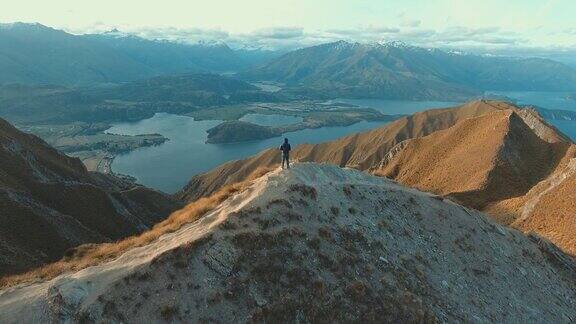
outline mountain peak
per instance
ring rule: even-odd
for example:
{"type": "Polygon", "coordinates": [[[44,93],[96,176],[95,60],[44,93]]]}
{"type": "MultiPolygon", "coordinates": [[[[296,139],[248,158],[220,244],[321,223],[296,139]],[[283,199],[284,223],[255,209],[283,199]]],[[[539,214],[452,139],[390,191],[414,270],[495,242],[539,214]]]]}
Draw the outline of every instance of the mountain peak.
{"type": "MultiPolygon", "coordinates": [[[[361,44],[357,42],[351,42],[343,40],[337,40],[339,41],[323,44],[317,46],[322,47],[327,47],[335,50],[350,49],[355,48],[361,46],[361,44]]],[[[306,50],[306,48],[302,49],[300,50],[306,50]]]]}
{"type": "Polygon", "coordinates": [[[12,22],[14,23],[0,23],[0,29],[13,30],[18,30],[25,31],[23,30],[31,31],[52,30],[52,31],[57,30],[39,23],[12,22]]]}
{"type": "Polygon", "coordinates": [[[113,28],[109,30],[101,33],[100,35],[117,38],[130,38],[128,37],[136,38],[140,38],[135,35],[128,33],[122,31],[117,28],[113,28]]]}
{"type": "MultiPolygon", "coordinates": [[[[463,321],[500,322],[512,318],[527,322],[537,321],[558,322],[566,316],[576,317],[576,310],[572,306],[575,286],[568,268],[576,265],[550,244],[535,237],[528,237],[495,223],[479,212],[468,209],[433,195],[406,188],[390,180],[371,176],[360,171],[322,164],[297,163],[289,170],[277,169],[251,182],[198,219],[141,246],[129,249],[119,257],[82,270],[63,274],[54,279],[18,286],[0,291],[0,321],[47,321],[57,316],[61,322],[81,318],[89,321],[104,322],[126,319],[136,322],[159,321],[181,321],[198,322],[208,318],[216,322],[233,322],[239,318],[257,322],[328,322],[444,322],[463,321]],[[525,292],[527,288],[539,291],[538,297],[525,292]]],[[[183,217],[194,208],[188,207],[174,214],[183,217]]]]}
{"type": "Polygon", "coordinates": [[[392,41],[380,41],[373,44],[384,47],[386,47],[404,49],[409,49],[420,48],[398,40],[394,40],[392,41]]]}

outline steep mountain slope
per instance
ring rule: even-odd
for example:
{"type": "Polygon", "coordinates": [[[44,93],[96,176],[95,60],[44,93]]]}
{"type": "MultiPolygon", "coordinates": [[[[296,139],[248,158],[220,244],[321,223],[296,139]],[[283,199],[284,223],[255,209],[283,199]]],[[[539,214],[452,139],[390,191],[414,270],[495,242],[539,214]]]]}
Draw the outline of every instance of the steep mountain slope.
{"type": "Polygon", "coordinates": [[[533,231],[547,238],[571,254],[576,254],[576,224],[573,217],[576,210],[576,184],[574,180],[576,168],[576,145],[542,121],[532,110],[506,110],[463,121],[448,129],[436,132],[424,137],[405,141],[392,150],[379,166],[372,169],[372,173],[393,178],[404,184],[450,197],[464,205],[486,211],[500,222],[527,232],[533,231]]]}
{"type": "Polygon", "coordinates": [[[258,179],[247,189],[231,197],[197,221],[162,236],[148,245],[130,250],[112,261],[60,276],[52,280],[7,288],[0,291],[0,321],[4,323],[39,321],[153,322],[172,321],[200,322],[204,321],[305,322],[457,322],[567,322],[576,317],[576,285],[574,279],[575,262],[546,241],[497,225],[483,215],[432,195],[403,187],[389,180],[329,165],[299,164],[289,171],[277,170],[258,179]]]}
{"type": "Polygon", "coordinates": [[[576,256],[576,220],[574,216],[576,213],[576,154],[573,153],[569,163],[564,170],[554,174],[545,181],[551,184],[546,187],[544,183],[536,195],[536,190],[530,192],[527,196],[520,212],[516,211],[517,218],[512,224],[512,226],[524,231],[533,231],[537,232],[541,235],[548,238],[571,254],[576,256]]]}
{"type": "MultiPolygon", "coordinates": [[[[576,147],[568,138],[546,123],[534,110],[524,109],[502,102],[481,100],[469,103],[459,107],[426,111],[400,119],[378,129],[342,138],[335,141],[314,145],[305,144],[297,146],[293,153],[293,160],[323,162],[347,166],[392,178],[406,185],[447,196],[467,206],[486,211],[501,223],[508,224],[528,232],[533,231],[548,238],[570,253],[576,253],[576,228],[573,224],[573,214],[576,191],[571,185],[574,172],[573,160],[576,156],[576,147]]],[[[187,186],[179,193],[179,197],[188,200],[210,194],[223,185],[241,181],[260,167],[278,165],[280,158],[277,150],[269,150],[244,160],[230,162],[204,174],[193,177],[187,186]]]]}
{"type": "Polygon", "coordinates": [[[501,201],[489,206],[486,211],[495,216],[502,222],[525,231],[534,231],[546,237],[571,254],[576,256],[576,223],[574,217],[576,213],[576,161],[576,145],[572,145],[561,160],[557,164],[551,175],[540,182],[525,195],[501,201]]]}
{"type": "Polygon", "coordinates": [[[81,244],[114,240],[144,231],[178,207],[179,203],[163,194],[122,180],[108,175],[89,173],[78,159],[69,158],[49,146],[37,137],[20,132],[4,120],[0,120],[0,235],[0,274],[22,271],[62,257],[65,251],[81,244]]]}
{"type": "Polygon", "coordinates": [[[98,83],[114,83],[147,78],[164,74],[177,74],[195,72],[222,72],[243,69],[267,59],[271,54],[259,58],[252,53],[237,53],[224,44],[184,44],[165,41],[152,41],[133,36],[124,36],[115,34],[95,35],[74,35],[38,24],[13,23],[15,24],[0,24],[0,83],[79,85],[86,85],[98,83]]]}
{"type": "Polygon", "coordinates": [[[84,84],[96,82],[113,82],[143,78],[154,73],[152,68],[134,60],[106,46],[99,46],[82,37],[76,36],[38,24],[26,24],[19,23],[0,26],[0,69],[2,73],[0,77],[0,83],[46,83],[70,85],[75,84],[84,84]]]}
{"type": "Polygon", "coordinates": [[[245,78],[253,80],[267,80],[286,83],[294,92],[324,94],[329,96],[419,99],[442,98],[465,98],[480,94],[485,90],[576,90],[576,70],[561,63],[544,59],[493,57],[450,53],[439,50],[414,47],[399,43],[368,44],[350,43],[341,41],[302,49],[288,53],[262,66],[241,74],[245,78]]]}
{"type": "Polygon", "coordinates": [[[468,206],[481,209],[491,202],[519,196],[525,194],[535,185],[550,174],[561,158],[565,155],[571,143],[560,141],[548,142],[537,135],[514,110],[505,110],[478,117],[464,120],[447,129],[435,132],[425,137],[404,141],[387,156],[373,172],[394,179],[409,186],[451,197],[468,206]]]}
{"type": "MultiPolygon", "coordinates": [[[[424,136],[438,130],[449,128],[459,121],[469,118],[483,115],[490,112],[513,108],[513,106],[500,102],[474,101],[458,107],[442,109],[429,110],[398,119],[383,127],[366,132],[347,136],[337,140],[313,145],[306,144],[298,145],[291,154],[294,160],[332,163],[341,166],[348,166],[362,170],[366,170],[378,165],[395,145],[407,139],[424,136]]],[[[240,181],[261,166],[271,166],[280,163],[280,157],[277,150],[271,149],[243,160],[229,162],[209,172],[193,177],[190,182],[180,193],[180,197],[186,200],[193,200],[201,196],[210,194],[222,185],[240,181]]]]}
{"type": "Polygon", "coordinates": [[[59,86],[41,85],[26,85],[12,84],[0,85],[0,117],[5,118],[14,123],[28,124],[33,123],[51,123],[94,122],[129,121],[152,117],[157,112],[184,113],[203,107],[260,101],[273,102],[282,100],[280,96],[261,91],[246,82],[214,74],[197,73],[191,74],[157,77],[115,85],[78,89],[59,86]]]}

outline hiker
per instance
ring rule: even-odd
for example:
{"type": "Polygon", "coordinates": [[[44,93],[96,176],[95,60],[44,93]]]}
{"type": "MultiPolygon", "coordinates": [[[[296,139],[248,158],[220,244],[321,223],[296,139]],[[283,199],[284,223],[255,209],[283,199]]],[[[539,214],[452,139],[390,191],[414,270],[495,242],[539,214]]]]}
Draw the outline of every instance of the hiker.
{"type": "Polygon", "coordinates": [[[285,137],[284,142],[279,148],[282,152],[282,169],[284,169],[284,164],[286,161],[286,165],[288,169],[290,168],[289,161],[289,153],[291,149],[291,147],[289,143],[287,137],[286,139],[285,137]]]}

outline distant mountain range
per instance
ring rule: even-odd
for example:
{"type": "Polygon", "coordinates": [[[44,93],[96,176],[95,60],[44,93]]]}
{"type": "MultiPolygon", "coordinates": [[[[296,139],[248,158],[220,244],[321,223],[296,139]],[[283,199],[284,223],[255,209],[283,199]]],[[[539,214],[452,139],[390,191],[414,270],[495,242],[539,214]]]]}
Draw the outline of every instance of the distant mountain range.
{"type": "Polygon", "coordinates": [[[478,95],[487,90],[508,90],[571,91],[576,89],[576,70],[561,63],[546,59],[482,56],[415,47],[396,42],[371,44],[350,43],[342,41],[302,49],[288,53],[260,67],[241,73],[240,77],[250,80],[265,80],[283,83],[297,93],[305,95],[321,95],[347,97],[404,99],[458,99],[478,95]]]}
{"type": "Polygon", "coordinates": [[[154,41],[132,36],[114,34],[74,35],[39,24],[16,23],[0,25],[0,83],[52,84],[65,85],[85,85],[99,83],[114,83],[147,78],[160,75],[196,72],[224,72],[244,69],[274,56],[275,52],[252,50],[233,50],[224,44],[184,44],[165,41],[154,41]]]}
{"type": "Polygon", "coordinates": [[[0,85],[0,117],[5,118],[11,122],[19,124],[64,123],[77,121],[88,122],[105,122],[138,120],[151,117],[155,112],[184,113],[203,107],[234,104],[258,101],[275,102],[283,99],[281,95],[262,91],[247,82],[215,74],[198,73],[172,76],[161,76],[142,80],[110,85],[79,88],[47,85],[28,85],[10,84],[0,85]]]}
{"type": "Polygon", "coordinates": [[[82,92],[107,100],[121,100],[135,102],[187,102],[198,106],[219,105],[246,101],[253,97],[253,100],[275,101],[278,96],[271,93],[264,92],[255,86],[243,81],[215,74],[203,73],[162,76],[127,83],[115,86],[86,89],[82,92]]]}
{"type": "Polygon", "coordinates": [[[74,86],[127,82],[160,76],[196,73],[214,73],[237,72],[237,77],[249,81],[274,81],[284,84],[283,94],[291,97],[318,98],[350,97],[425,100],[430,99],[463,100],[479,96],[486,90],[501,90],[576,91],[576,69],[558,62],[546,59],[475,55],[416,47],[397,42],[364,44],[341,41],[296,50],[282,55],[276,52],[262,50],[232,49],[223,43],[208,43],[186,44],[167,41],[156,41],[118,33],[74,35],[38,24],[15,23],[0,25],[0,83],[47,84],[74,86]]]}

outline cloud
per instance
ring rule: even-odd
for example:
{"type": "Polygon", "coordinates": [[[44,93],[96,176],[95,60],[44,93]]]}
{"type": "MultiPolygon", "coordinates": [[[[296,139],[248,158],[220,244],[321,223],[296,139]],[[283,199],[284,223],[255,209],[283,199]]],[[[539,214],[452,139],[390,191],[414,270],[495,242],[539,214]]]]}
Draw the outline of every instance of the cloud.
{"type": "Polygon", "coordinates": [[[299,38],[304,35],[303,28],[299,27],[277,27],[275,28],[269,28],[257,30],[252,33],[253,36],[270,39],[288,39],[299,38]]]}
{"type": "MultiPolygon", "coordinates": [[[[276,45],[287,47],[293,46],[302,47],[302,45],[298,46],[299,41],[303,44],[310,44],[342,40],[362,42],[397,41],[403,41],[414,45],[426,47],[469,48],[479,48],[483,47],[490,48],[508,46],[513,46],[527,41],[518,34],[513,32],[502,30],[497,27],[470,28],[468,27],[458,26],[442,29],[435,29],[416,27],[397,27],[377,25],[369,25],[360,27],[347,29],[332,29],[306,32],[300,29],[297,35],[291,35],[289,44],[286,42],[276,42],[276,45]]],[[[253,35],[257,39],[261,36],[259,32],[253,35]]]]}
{"type": "Polygon", "coordinates": [[[405,35],[409,39],[420,44],[433,47],[476,48],[484,46],[489,47],[518,44],[526,40],[516,33],[504,31],[497,27],[472,28],[457,26],[439,30],[428,30],[426,33],[419,29],[405,35]]]}
{"type": "Polygon", "coordinates": [[[414,28],[419,27],[421,25],[421,21],[419,20],[408,20],[401,23],[401,25],[405,27],[409,27],[414,28]]]}
{"type": "MultiPolygon", "coordinates": [[[[432,48],[454,49],[479,52],[514,52],[514,49],[525,49],[530,47],[530,40],[526,35],[496,27],[473,28],[461,26],[456,26],[440,29],[425,28],[416,23],[398,26],[372,24],[352,28],[317,30],[307,30],[301,27],[293,26],[279,26],[271,28],[259,29],[245,33],[234,33],[219,29],[185,28],[164,27],[162,28],[110,26],[100,23],[95,23],[86,30],[98,33],[117,28],[124,33],[132,34],[149,39],[166,40],[187,43],[195,43],[201,41],[221,41],[233,48],[258,48],[274,50],[289,50],[341,40],[364,43],[387,41],[401,41],[418,46],[432,48]]],[[[562,34],[576,34],[575,27],[558,31],[562,34]]],[[[571,48],[576,47],[576,42],[571,48]]]]}
{"type": "Polygon", "coordinates": [[[400,33],[401,31],[399,28],[393,27],[374,25],[367,26],[353,29],[333,29],[327,30],[323,32],[323,38],[328,38],[335,41],[338,40],[345,40],[363,42],[367,42],[380,40],[391,36],[400,33]]]}
{"type": "Polygon", "coordinates": [[[363,30],[367,32],[378,33],[399,33],[400,31],[400,29],[398,28],[382,26],[374,26],[372,25],[363,30]]]}
{"type": "Polygon", "coordinates": [[[141,28],[134,31],[135,34],[141,37],[150,39],[167,40],[186,42],[193,42],[203,40],[226,40],[229,36],[229,32],[217,29],[184,28],[178,28],[168,27],[166,28],[141,28]]]}

